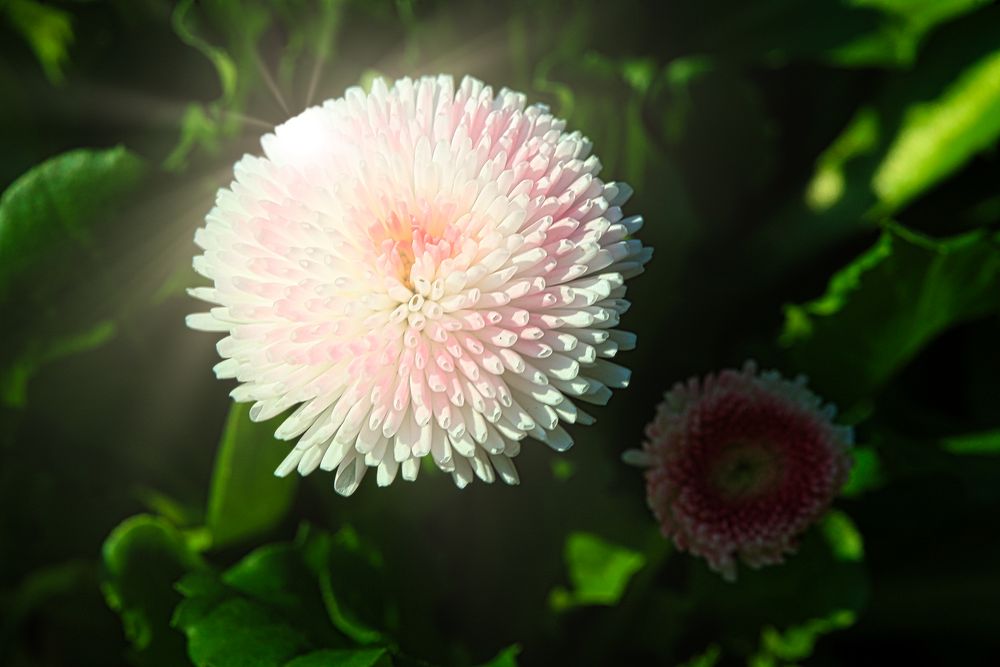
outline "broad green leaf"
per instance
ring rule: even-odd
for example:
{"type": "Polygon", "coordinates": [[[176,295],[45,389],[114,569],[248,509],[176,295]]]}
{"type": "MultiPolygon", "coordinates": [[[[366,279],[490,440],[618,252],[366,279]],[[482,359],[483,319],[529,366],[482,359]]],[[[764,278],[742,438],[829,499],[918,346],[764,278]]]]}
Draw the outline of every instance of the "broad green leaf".
{"type": "Polygon", "coordinates": [[[316,531],[304,531],[298,536],[297,541],[309,566],[318,579],[328,617],[338,629],[358,643],[367,644],[383,641],[383,630],[395,624],[395,610],[388,603],[388,595],[382,574],[383,563],[380,554],[350,526],[344,526],[335,534],[316,531]]]}
{"type": "Polygon", "coordinates": [[[896,210],[955,171],[976,154],[994,145],[1000,135],[1000,49],[985,56],[971,66],[935,100],[916,104],[908,109],[903,124],[873,178],[873,187],[887,211],[896,210]]]}
{"type": "Polygon", "coordinates": [[[386,650],[381,648],[373,649],[331,649],[321,650],[298,657],[287,663],[285,667],[391,667],[392,662],[386,650]]]}
{"type": "Polygon", "coordinates": [[[821,522],[821,529],[835,557],[840,560],[849,561],[861,561],[864,556],[864,541],[857,527],[848,515],[838,510],[830,510],[821,522]]]}
{"type": "Polygon", "coordinates": [[[185,598],[174,614],[173,624],[188,636],[190,657],[196,665],[251,665],[264,666],[328,664],[363,665],[390,665],[382,647],[358,648],[355,643],[370,643],[383,636],[366,624],[370,607],[382,605],[377,574],[356,561],[367,563],[371,556],[356,534],[349,527],[334,535],[304,526],[294,542],[269,544],[256,549],[220,575],[202,572],[186,576],[177,587],[185,598]]]}
{"type": "Polygon", "coordinates": [[[0,12],[5,12],[8,21],[16,31],[20,33],[34,52],[48,79],[53,83],[61,83],[64,79],[63,69],[69,55],[69,48],[73,41],[74,35],[71,15],[64,10],[33,0],[6,0],[0,4],[0,12]]]}
{"type": "Polygon", "coordinates": [[[946,451],[956,454],[1000,454],[1000,429],[968,434],[946,438],[941,444],[946,451]]]}
{"type": "Polygon", "coordinates": [[[5,328],[5,344],[0,353],[0,400],[9,405],[24,406],[29,379],[42,365],[79,352],[95,348],[110,339],[116,331],[105,290],[107,285],[100,271],[101,261],[106,261],[98,231],[118,213],[122,204],[141,182],[145,169],[140,159],[121,147],[104,150],[80,149],[61,154],[33,168],[10,185],[0,198],[0,301],[5,328]],[[81,282],[80,275],[86,270],[89,280],[81,282]]]}
{"type": "Polygon", "coordinates": [[[181,598],[173,586],[186,572],[204,567],[197,554],[190,550],[182,535],[166,520],[148,515],[138,515],[125,521],[112,531],[102,547],[105,572],[102,589],[109,606],[121,615],[127,637],[133,648],[133,657],[136,664],[172,667],[183,663],[185,653],[183,636],[169,626],[174,608],[181,598]]]}
{"type": "Polygon", "coordinates": [[[799,369],[809,375],[818,392],[846,407],[869,398],[897,371],[937,335],[954,325],[1000,310],[1000,247],[995,236],[983,230],[937,241],[895,225],[889,225],[876,244],[833,277],[825,295],[807,304],[786,306],[786,320],[781,342],[786,346],[799,369]]]}
{"type": "Polygon", "coordinates": [[[248,406],[232,404],[216,458],[207,510],[207,527],[211,533],[213,546],[221,547],[259,535],[275,527],[284,517],[293,502],[297,479],[293,476],[284,479],[275,477],[274,470],[286,454],[286,445],[274,438],[275,420],[263,423],[255,423],[250,420],[248,406]]]}
{"type": "Polygon", "coordinates": [[[615,605],[623,594],[632,576],[646,564],[644,554],[608,542],[592,534],[578,532],[570,534],[567,540],[564,555],[572,588],[571,592],[560,588],[554,589],[550,598],[550,605],[555,611],[585,605],[615,605]]]}
{"type": "Polygon", "coordinates": [[[188,655],[196,667],[280,667],[296,656],[312,647],[304,634],[283,620],[280,616],[260,605],[240,597],[232,597],[224,600],[200,617],[197,623],[179,626],[188,635],[188,655]]]}
{"type": "Polygon", "coordinates": [[[124,148],[120,147],[104,150],[80,149],[61,154],[35,167],[10,185],[0,198],[0,300],[9,299],[14,291],[26,288],[34,272],[49,268],[47,261],[51,254],[68,246],[87,252],[92,250],[93,238],[92,227],[106,220],[123,198],[139,184],[144,172],[142,161],[124,148]]]}

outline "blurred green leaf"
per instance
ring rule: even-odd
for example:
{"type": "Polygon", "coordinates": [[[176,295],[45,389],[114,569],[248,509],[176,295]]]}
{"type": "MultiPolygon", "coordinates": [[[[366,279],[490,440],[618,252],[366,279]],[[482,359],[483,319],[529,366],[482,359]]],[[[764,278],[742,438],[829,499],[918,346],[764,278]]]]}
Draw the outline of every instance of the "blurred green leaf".
{"type": "Polygon", "coordinates": [[[389,655],[385,649],[378,648],[374,649],[331,649],[316,651],[296,658],[287,663],[284,667],[391,667],[392,663],[389,655]]]}
{"type": "Polygon", "coordinates": [[[502,650],[491,660],[478,667],[517,667],[518,663],[517,658],[521,651],[520,645],[512,645],[502,650]]]}
{"type": "Polygon", "coordinates": [[[835,557],[845,561],[861,561],[864,556],[864,542],[860,532],[849,516],[840,510],[831,510],[823,518],[820,525],[823,533],[835,557]]]}
{"type": "Polygon", "coordinates": [[[773,627],[767,627],[762,632],[760,641],[761,645],[759,653],[750,660],[751,667],[770,667],[779,665],[794,664],[811,656],[817,640],[823,635],[849,627],[854,624],[856,617],[851,610],[837,610],[828,616],[811,620],[803,624],[791,627],[782,632],[773,627]]]}
{"type": "Polygon", "coordinates": [[[553,589],[550,599],[550,606],[558,612],[575,606],[594,605],[613,605],[617,603],[625,591],[632,576],[644,566],[646,561],[643,554],[608,542],[592,534],[578,532],[569,534],[566,543],[564,556],[572,588],[571,592],[561,588],[553,589]]]}
{"type": "Polygon", "coordinates": [[[201,560],[188,546],[182,535],[167,520],[147,515],[138,515],[123,522],[109,536],[102,547],[105,572],[102,590],[109,606],[121,615],[127,637],[133,647],[133,659],[136,664],[172,667],[183,664],[185,653],[183,636],[170,627],[170,617],[181,598],[172,586],[184,573],[204,567],[201,560]]]}
{"type": "Polygon", "coordinates": [[[714,667],[718,662],[721,657],[721,648],[716,644],[712,644],[702,653],[691,658],[678,667],[714,667]]]}
{"type": "Polygon", "coordinates": [[[850,0],[848,4],[860,8],[878,9],[886,16],[879,29],[864,35],[834,50],[832,56],[832,61],[841,66],[866,66],[870,65],[895,66],[910,66],[916,59],[919,45],[925,35],[937,26],[988,4],[992,0],[850,0]]]}
{"type": "Polygon", "coordinates": [[[207,509],[207,527],[211,533],[213,547],[221,547],[257,536],[275,527],[285,516],[294,498],[297,482],[296,477],[278,478],[273,474],[275,469],[287,453],[285,444],[275,439],[273,434],[281,417],[260,424],[250,421],[248,406],[234,403],[231,407],[216,457],[207,509]]]}
{"type": "Polygon", "coordinates": [[[66,244],[73,244],[87,250],[93,242],[91,227],[105,220],[113,207],[137,186],[144,173],[144,167],[140,159],[122,146],[104,150],[78,149],[56,156],[35,167],[10,185],[0,198],[0,298],[5,300],[31,280],[32,274],[54,249],[66,244]]]}
{"type": "Polygon", "coordinates": [[[1000,429],[968,434],[946,438],[942,443],[943,448],[950,453],[959,454],[1000,454],[1000,429]]]}
{"type": "MultiPolygon", "coordinates": [[[[0,197],[0,301],[3,305],[6,343],[0,354],[0,399],[10,405],[23,406],[29,378],[44,364],[81,351],[92,349],[112,338],[116,325],[106,319],[109,313],[77,298],[69,309],[59,300],[80,284],[79,270],[89,262],[98,262],[104,258],[94,232],[114,218],[125,198],[137,189],[146,169],[140,159],[122,147],[103,150],[78,149],[53,157],[19,177],[0,197]]],[[[104,286],[95,278],[85,284],[92,291],[99,292],[104,286]]],[[[104,294],[100,297],[101,306],[110,301],[104,294]]]]}
{"type": "Polygon", "coordinates": [[[64,10],[33,0],[6,0],[0,3],[0,12],[4,12],[10,25],[22,35],[34,52],[48,79],[53,83],[61,83],[64,79],[63,68],[69,56],[69,48],[73,41],[74,35],[71,15],[64,10]]]}
{"type": "Polygon", "coordinates": [[[785,327],[781,338],[799,369],[809,375],[817,391],[846,407],[870,397],[927,343],[947,328],[1000,309],[1000,248],[994,235],[981,230],[939,241],[890,224],[873,247],[832,277],[825,295],[807,304],[787,306],[785,327]]]}
{"type": "Polygon", "coordinates": [[[851,450],[852,464],[848,480],[841,492],[843,496],[850,498],[858,496],[865,492],[879,487],[883,481],[880,460],[875,450],[870,447],[855,446],[851,450]]]}
{"type": "Polygon", "coordinates": [[[1000,136],[1000,49],[980,59],[967,69],[935,100],[916,104],[908,109],[903,124],[873,178],[873,186],[887,212],[896,210],[956,170],[976,154],[993,145],[1000,136]]]}
{"type": "Polygon", "coordinates": [[[117,325],[109,321],[101,321],[88,330],[51,339],[33,338],[28,340],[25,347],[7,369],[0,371],[0,401],[11,406],[24,406],[27,401],[27,388],[29,380],[44,365],[75,354],[97,348],[114,337],[117,325]]]}
{"type": "Polygon", "coordinates": [[[806,202],[812,211],[823,211],[837,204],[845,194],[847,183],[845,168],[848,162],[870,153],[877,148],[879,136],[879,119],[877,113],[871,107],[862,107],[849,124],[827,149],[821,154],[817,161],[815,174],[807,187],[806,202]]]}

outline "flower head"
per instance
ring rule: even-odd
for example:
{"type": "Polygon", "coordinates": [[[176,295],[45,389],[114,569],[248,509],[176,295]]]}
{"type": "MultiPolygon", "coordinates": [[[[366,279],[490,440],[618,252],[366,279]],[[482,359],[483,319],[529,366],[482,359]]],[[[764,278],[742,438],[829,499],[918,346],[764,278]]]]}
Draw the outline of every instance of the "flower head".
{"type": "Polygon", "coordinates": [[[752,568],[781,562],[785,554],[794,551],[798,536],[823,513],[846,479],[850,466],[849,449],[853,437],[851,428],[832,423],[836,411],[808,390],[803,376],[789,382],[774,371],[759,373],[751,361],[741,370],[727,370],[701,379],[693,378],[667,392],[653,422],[648,425],[643,449],[626,452],[626,461],[649,467],[646,472],[648,502],[666,535],[680,549],[705,558],[710,566],[729,579],[735,578],[737,557],[752,568]]]}
{"type": "Polygon", "coordinates": [[[297,406],[276,431],[277,438],[299,440],[275,474],[336,469],[334,488],[345,496],[355,491],[368,467],[376,468],[379,485],[417,477],[421,457],[429,456],[462,487],[473,479],[519,481],[512,460],[527,435],[563,451],[573,442],[561,423],[593,421],[572,400],[604,404],[612,387],[625,387],[630,373],[607,359],[634,345],[634,335],[614,329],[626,309],[624,280],[641,272],[652,251],[630,236],[642,226],[640,217],[623,217],[621,207],[632,193],[627,185],[603,181],[589,141],[539,106],[527,106],[523,95],[465,78],[456,89],[450,76],[373,83],[370,94],[352,87],[344,97],[304,111],[262,138],[264,157],[246,156],[235,165],[235,182],[219,191],[216,204],[194,239],[203,250],[193,266],[215,284],[190,293],[217,306],[188,318],[190,328],[227,333],[218,345],[217,377],[238,379],[233,399],[252,403],[251,418],[264,421],[297,406]]]}

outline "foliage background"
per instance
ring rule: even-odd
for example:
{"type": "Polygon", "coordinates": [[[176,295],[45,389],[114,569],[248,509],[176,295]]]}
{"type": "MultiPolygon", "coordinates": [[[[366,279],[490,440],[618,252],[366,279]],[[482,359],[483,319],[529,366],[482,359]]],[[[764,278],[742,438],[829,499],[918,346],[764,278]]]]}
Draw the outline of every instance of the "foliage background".
{"type": "Polygon", "coordinates": [[[1000,6],[976,0],[730,0],[642,2],[267,0],[0,1],[0,299],[3,305],[0,356],[0,663],[7,665],[308,665],[796,664],[991,664],[1000,608],[1000,483],[1000,353],[1000,189],[1000,6]],[[360,81],[445,71],[523,90],[593,138],[607,174],[636,188],[629,210],[647,218],[641,238],[657,252],[645,275],[633,282],[625,325],[639,334],[639,347],[626,358],[635,376],[564,456],[533,445],[520,455],[521,487],[474,485],[460,492],[441,474],[379,490],[370,479],[350,500],[335,496],[328,475],[281,483],[268,474],[285,449],[231,403],[212,373],[214,339],[184,329],[194,232],[237,159],[273,124],[360,81]],[[669,551],[645,509],[641,476],[620,463],[620,452],[637,444],[662,392],[677,381],[752,358],[791,375],[803,371],[858,430],[855,471],[842,499],[789,563],[723,583],[699,561],[669,551]]]}

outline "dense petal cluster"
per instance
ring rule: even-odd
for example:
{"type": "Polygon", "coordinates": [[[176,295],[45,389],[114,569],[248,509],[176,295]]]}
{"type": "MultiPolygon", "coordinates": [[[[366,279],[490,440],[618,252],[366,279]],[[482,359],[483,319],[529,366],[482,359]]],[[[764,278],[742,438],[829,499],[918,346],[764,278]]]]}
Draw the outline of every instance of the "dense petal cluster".
{"type": "Polygon", "coordinates": [[[276,431],[277,438],[299,440],[276,474],[336,469],[335,490],[353,494],[369,466],[377,469],[378,484],[417,477],[420,459],[428,456],[462,488],[473,479],[519,481],[512,460],[527,435],[563,451],[573,442],[561,423],[592,422],[573,400],[604,404],[612,387],[627,386],[629,371],[608,360],[634,345],[634,335],[615,328],[626,309],[624,280],[641,272],[652,251],[631,237],[643,224],[640,217],[623,217],[621,208],[632,192],[625,184],[602,181],[589,141],[539,105],[527,106],[523,95],[466,78],[456,88],[450,76],[373,83],[370,93],[352,87],[344,97],[304,111],[261,139],[265,157],[246,156],[235,165],[235,180],[220,193],[195,241],[205,251],[194,259],[195,270],[215,284],[190,291],[216,307],[188,318],[189,327],[228,334],[218,343],[217,377],[238,379],[233,399],[253,403],[250,413],[254,420],[267,420],[297,406],[276,431]]]}
{"type": "Polygon", "coordinates": [[[758,373],[755,365],[749,361],[742,370],[726,370],[703,379],[693,378],[667,392],[652,423],[648,424],[643,449],[626,452],[626,461],[647,467],[646,476],[648,501],[665,534],[680,549],[705,558],[710,566],[728,579],[735,578],[737,557],[750,567],[779,563],[796,547],[798,536],[824,512],[847,478],[850,466],[849,450],[853,437],[851,428],[832,423],[836,411],[807,389],[803,376],[789,382],[774,371],[758,373]]]}

